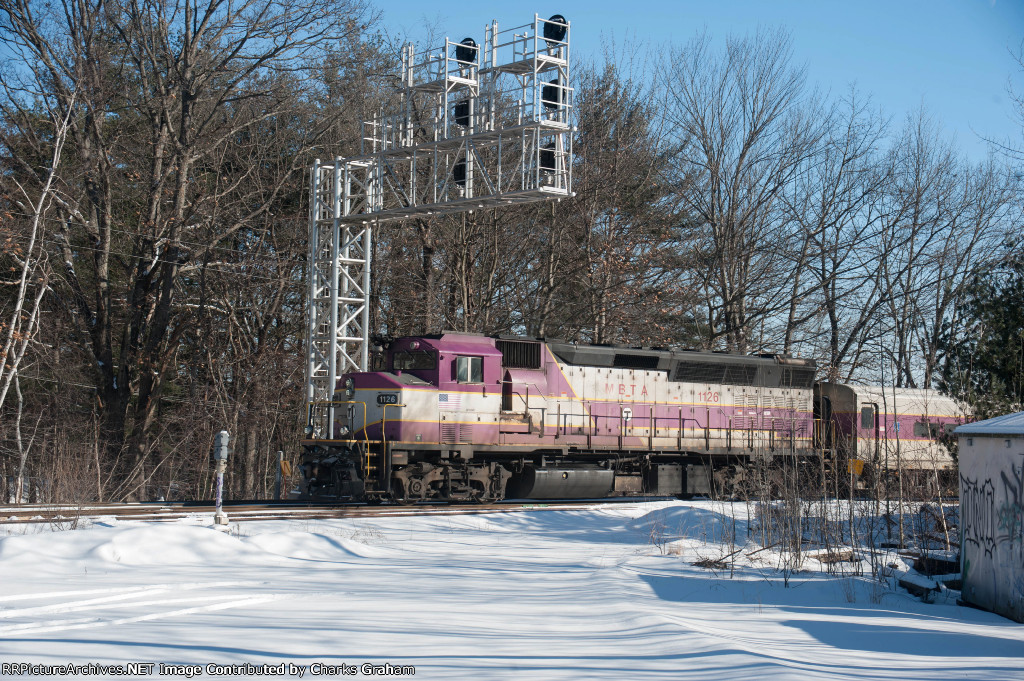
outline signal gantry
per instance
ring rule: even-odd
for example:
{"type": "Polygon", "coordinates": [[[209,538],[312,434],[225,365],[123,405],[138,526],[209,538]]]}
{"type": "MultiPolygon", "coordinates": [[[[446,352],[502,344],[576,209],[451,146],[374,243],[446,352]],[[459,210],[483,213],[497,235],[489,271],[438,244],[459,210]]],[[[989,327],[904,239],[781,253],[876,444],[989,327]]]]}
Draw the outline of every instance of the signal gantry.
{"type": "Polygon", "coordinates": [[[372,229],[376,224],[403,219],[554,200],[572,196],[573,89],[570,84],[570,22],[557,14],[546,20],[534,15],[533,22],[500,31],[497,20],[486,27],[482,48],[472,37],[420,51],[410,42],[403,47],[397,95],[369,121],[362,121],[361,155],[313,163],[310,200],[307,309],[307,400],[310,406],[307,436],[328,439],[333,432],[333,389],[342,373],[367,369],[369,350],[369,303],[372,229]]]}

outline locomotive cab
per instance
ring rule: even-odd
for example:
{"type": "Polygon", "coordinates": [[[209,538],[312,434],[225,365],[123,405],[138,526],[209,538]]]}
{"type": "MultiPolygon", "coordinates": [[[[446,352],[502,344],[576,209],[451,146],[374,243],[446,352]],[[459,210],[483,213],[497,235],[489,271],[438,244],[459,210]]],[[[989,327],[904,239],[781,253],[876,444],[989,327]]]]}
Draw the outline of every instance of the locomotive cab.
{"type": "MultiPolygon", "coordinates": [[[[501,353],[495,349],[493,339],[461,334],[454,339],[450,335],[399,339],[391,343],[379,363],[381,371],[347,373],[338,380],[333,403],[334,420],[331,440],[318,442],[313,455],[323,460],[326,451],[336,467],[351,461],[364,486],[362,494],[371,498],[410,494],[410,488],[425,494],[424,484],[443,487],[447,495],[460,491],[468,497],[483,496],[488,483],[470,484],[468,479],[452,480],[449,469],[442,478],[410,480],[441,468],[451,468],[447,461],[469,461],[473,456],[468,444],[493,439],[501,398],[501,353]]],[[[308,493],[325,497],[324,470],[310,467],[307,482],[308,493]]],[[[337,497],[355,496],[339,491],[337,497]]],[[[345,485],[346,491],[357,486],[345,485]]]]}

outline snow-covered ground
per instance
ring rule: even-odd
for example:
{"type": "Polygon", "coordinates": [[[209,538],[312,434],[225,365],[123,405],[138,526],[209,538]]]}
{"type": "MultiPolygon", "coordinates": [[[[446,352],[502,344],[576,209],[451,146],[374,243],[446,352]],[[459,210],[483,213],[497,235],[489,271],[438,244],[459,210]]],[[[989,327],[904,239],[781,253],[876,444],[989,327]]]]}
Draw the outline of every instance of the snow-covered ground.
{"type": "MultiPolygon", "coordinates": [[[[472,515],[249,522],[232,526],[229,534],[211,528],[209,516],[165,524],[98,522],[85,529],[58,532],[45,525],[0,525],[0,677],[19,670],[2,664],[83,665],[155,664],[151,677],[161,676],[160,664],[202,667],[202,672],[241,677],[261,665],[284,665],[285,677],[377,676],[364,662],[430,679],[953,679],[1024,679],[1024,626],[985,612],[957,606],[949,598],[927,605],[901,591],[861,576],[840,578],[822,573],[813,559],[784,586],[777,553],[751,545],[739,553],[735,570],[708,570],[691,565],[702,558],[719,558],[733,549],[718,539],[732,532],[734,515],[743,538],[743,508],[708,502],[656,502],[639,504],[472,515]]],[[[164,668],[166,678],[184,678],[188,669],[164,668]]]]}

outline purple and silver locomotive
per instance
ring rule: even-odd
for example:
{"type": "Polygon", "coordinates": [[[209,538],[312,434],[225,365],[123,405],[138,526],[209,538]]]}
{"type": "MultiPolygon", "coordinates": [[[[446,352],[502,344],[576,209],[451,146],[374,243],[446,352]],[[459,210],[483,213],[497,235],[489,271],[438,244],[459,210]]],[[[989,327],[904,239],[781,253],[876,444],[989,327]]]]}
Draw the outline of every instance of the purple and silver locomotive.
{"type": "Polygon", "coordinates": [[[316,497],[394,501],[592,498],[619,495],[678,495],[711,492],[715,481],[755,459],[814,457],[812,404],[815,366],[812,361],[777,355],[744,356],[694,351],[576,344],[547,340],[446,333],[397,339],[385,345],[381,370],[346,374],[340,380],[332,404],[333,438],[304,441],[304,493],[316,497]]]}

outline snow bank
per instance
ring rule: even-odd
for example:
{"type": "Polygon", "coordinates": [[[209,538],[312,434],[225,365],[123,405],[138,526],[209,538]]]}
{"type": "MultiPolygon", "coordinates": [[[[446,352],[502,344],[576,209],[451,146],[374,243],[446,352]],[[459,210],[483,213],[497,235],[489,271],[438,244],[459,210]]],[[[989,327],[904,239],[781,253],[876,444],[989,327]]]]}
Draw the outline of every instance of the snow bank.
{"type": "MultiPolygon", "coordinates": [[[[250,522],[236,525],[228,535],[188,521],[149,525],[131,523],[79,531],[0,538],[0,662],[126,664],[136,662],[203,665],[344,665],[362,677],[362,663],[414,666],[417,679],[845,679],[1024,679],[1024,627],[989,613],[958,607],[947,600],[928,605],[889,585],[858,576],[836,577],[818,571],[791,573],[788,589],[778,569],[780,554],[746,542],[746,506],[706,502],[663,502],[474,516],[382,517],[378,519],[250,522]],[[723,569],[701,569],[691,564],[701,558],[718,559],[738,549],[723,569]]],[[[219,674],[218,678],[246,677],[240,672],[219,674]]]]}
{"type": "Polygon", "coordinates": [[[262,552],[223,532],[211,528],[155,524],[138,527],[115,527],[22,536],[11,536],[0,539],[0,568],[29,565],[55,572],[66,569],[65,562],[101,567],[106,563],[119,564],[127,566],[157,566],[261,563],[266,560],[262,552]]]}
{"type": "Polygon", "coordinates": [[[266,553],[305,560],[334,561],[350,558],[384,558],[394,556],[400,553],[383,547],[370,545],[340,536],[332,536],[307,532],[290,531],[260,534],[245,540],[248,546],[257,547],[266,553]]]}

